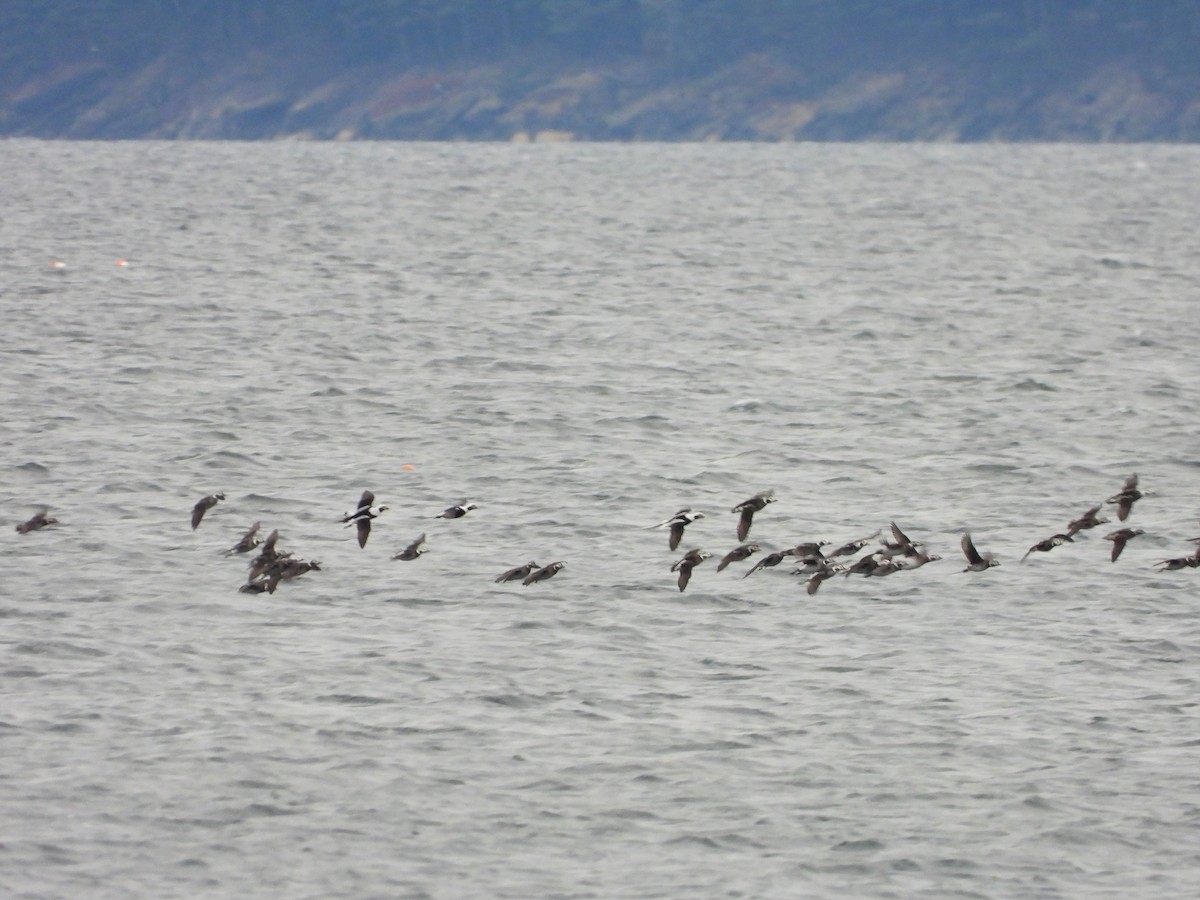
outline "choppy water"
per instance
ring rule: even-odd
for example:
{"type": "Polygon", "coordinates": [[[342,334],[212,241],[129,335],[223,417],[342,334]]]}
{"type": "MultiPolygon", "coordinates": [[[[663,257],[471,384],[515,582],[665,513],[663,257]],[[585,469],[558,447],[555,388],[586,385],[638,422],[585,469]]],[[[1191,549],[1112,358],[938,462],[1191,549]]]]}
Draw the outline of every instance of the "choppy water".
{"type": "Polygon", "coordinates": [[[1191,147],[563,146],[0,143],[1,444],[3,448],[0,629],[0,890],[6,897],[948,897],[1192,896],[1200,886],[1199,571],[1156,573],[1155,561],[1188,553],[1200,531],[1200,467],[1195,410],[1200,377],[1200,149],[1191,147]],[[681,595],[668,566],[693,545],[719,556],[736,545],[732,505],[768,486],[778,493],[750,534],[767,548],[858,537],[894,520],[945,560],[885,579],[832,579],[812,598],[784,566],[748,577],[706,561],[681,595]],[[1113,565],[1101,529],[1021,565],[1024,550],[1118,488],[1134,470],[1150,490],[1128,522],[1146,530],[1113,565]],[[255,519],[282,532],[281,547],[325,565],[268,596],[238,594],[246,562],[220,556],[255,519]],[[368,487],[388,506],[362,551],[336,520],[368,487]],[[527,559],[569,562],[554,580],[524,588],[491,579],[527,559]],[[685,505],[706,512],[674,554],[651,526],[685,505]],[[967,528],[1003,565],[965,576],[957,539],[967,528]],[[22,537],[11,528],[45,502],[64,525],[22,537]],[[191,504],[218,489],[228,495],[192,533],[191,504]],[[431,550],[413,563],[388,558],[424,530],[431,550]],[[467,497],[481,508],[453,523],[431,517],[467,497]]]}

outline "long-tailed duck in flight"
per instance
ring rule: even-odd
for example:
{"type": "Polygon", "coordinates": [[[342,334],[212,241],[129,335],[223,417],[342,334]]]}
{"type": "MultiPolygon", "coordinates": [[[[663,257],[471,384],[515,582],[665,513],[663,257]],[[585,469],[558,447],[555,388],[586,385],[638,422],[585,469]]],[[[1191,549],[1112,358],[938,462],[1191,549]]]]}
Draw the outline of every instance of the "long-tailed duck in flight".
{"type": "Polygon", "coordinates": [[[1074,542],[1072,537],[1068,534],[1059,533],[1054,535],[1035,544],[1024,554],[1021,561],[1024,562],[1029,555],[1035,552],[1048,552],[1061,545],[1066,542],[1074,542]]]}
{"type": "Polygon", "coordinates": [[[739,541],[744,541],[748,535],[753,519],[754,514],[776,499],[773,490],[769,489],[760,492],[731,508],[731,513],[740,513],[737,529],[737,537],[739,541]]]}
{"type": "Polygon", "coordinates": [[[680,593],[685,590],[689,582],[693,568],[705,559],[709,558],[711,554],[699,549],[692,549],[682,558],[674,563],[671,568],[672,572],[678,572],[678,586],[680,593]]]}
{"type": "Polygon", "coordinates": [[[426,539],[426,534],[422,533],[418,538],[413,541],[403,549],[399,551],[391,557],[394,560],[403,560],[408,561],[417,559],[422,554],[429,549],[423,546],[426,539]]]}
{"type": "Polygon", "coordinates": [[[248,552],[256,548],[261,542],[257,535],[262,522],[255,522],[244,534],[238,543],[224,552],[224,556],[229,556],[248,552]]]}
{"type": "Polygon", "coordinates": [[[15,529],[18,533],[25,534],[41,529],[49,525],[58,524],[58,520],[48,516],[48,508],[43,508],[36,513],[28,520],[15,526],[15,529]]]}
{"type": "Polygon", "coordinates": [[[850,541],[843,544],[834,550],[823,553],[826,558],[831,558],[851,555],[859,551],[880,534],[880,530],[876,530],[875,532],[863,538],[850,541]]]}
{"type": "Polygon", "coordinates": [[[918,548],[923,546],[923,542],[911,540],[893,521],[889,525],[894,541],[883,540],[884,555],[890,558],[896,555],[913,556],[919,552],[918,548]]]}
{"type": "Polygon", "coordinates": [[[374,506],[375,496],[371,491],[367,490],[362,493],[357,509],[352,513],[345,513],[341,520],[348,528],[351,523],[356,525],[358,543],[361,548],[365,547],[371,530],[371,521],[389,508],[385,506],[374,506]]]}
{"type": "Polygon", "coordinates": [[[1163,560],[1154,565],[1161,566],[1161,571],[1171,571],[1180,570],[1186,568],[1195,568],[1200,567],[1200,556],[1194,555],[1163,560]]]}
{"type": "Polygon", "coordinates": [[[191,527],[194,531],[201,522],[206,512],[213,507],[220,501],[225,499],[225,494],[219,492],[214,494],[204,497],[197,502],[193,508],[191,519],[191,527]]]}
{"type": "Polygon", "coordinates": [[[567,564],[563,561],[557,561],[536,570],[523,579],[522,584],[526,586],[551,578],[567,564]]]}
{"type": "Polygon", "coordinates": [[[969,533],[965,533],[961,539],[961,548],[969,564],[963,571],[984,571],[991,567],[1000,565],[998,561],[989,553],[981,554],[976,548],[969,533]]]}
{"type": "Polygon", "coordinates": [[[1111,561],[1115,562],[1121,554],[1128,541],[1135,537],[1145,533],[1143,529],[1139,528],[1124,528],[1106,535],[1104,539],[1112,541],[1113,545],[1111,555],[1111,561]]]}
{"type": "Polygon", "coordinates": [[[1097,504],[1089,509],[1079,517],[1070,522],[1067,527],[1066,536],[1073,538],[1079,531],[1090,529],[1109,522],[1108,518],[1098,517],[1098,514],[1103,504],[1097,504]]]}
{"type": "Polygon", "coordinates": [[[530,561],[523,565],[511,568],[495,578],[494,581],[498,583],[524,579],[532,573],[540,568],[539,564],[534,561],[530,561]]]}
{"type": "Polygon", "coordinates": [[[845,570],[843,566],[831,563],[827,560],[822,560],[806,583],[806,593],[811,596],[816,594],[822,582],[832,577],[833,575],[845,570]]]}
{"type": "Polygon", "coordinates": [[[437,515],[436,518],[451,519],[459,518],[464,516],[470,511],[479,508],[476,504],[464,501],[464,503],[447,508],[437,515]]]}
{"type": "Polygon", "coordinates": [[[1151,492],[1143,492],[1138,489],[1138,476],[1135,472],[1126,481],[1121,491],[1109,498],[1105,502],[1117,505],[1117,516],[1119,521],[1125,521],[1132,509],[1133,505],[1137,500],[1149,495],[1151,492]]]}
{"type": "Polygon", "coordinates": [[[760,551],[760,546],[754,542],[747,544],[743,544],[733,549],[722,558],[717,567],[717,572],[721,571],[730,564],[734,562],[739,562],[760,551]]]}
{"type": "Polygon", "coordinates": [[[704,514],[699,512],[693,512],[689,506],[680,510],[670,518],[652,527],[654,528],[669,527],[668,545],[670,550],[675,550],[680,543],[686,526],[697,520],[704,518],[704,514]]]}
{"type": "Polygon", "coordinates": [[[776,551],[772,552],[761,558],[758,563],[743,575],[743,580],[761,569],[776,566],[792,555],[790,550],[776,551]]]}

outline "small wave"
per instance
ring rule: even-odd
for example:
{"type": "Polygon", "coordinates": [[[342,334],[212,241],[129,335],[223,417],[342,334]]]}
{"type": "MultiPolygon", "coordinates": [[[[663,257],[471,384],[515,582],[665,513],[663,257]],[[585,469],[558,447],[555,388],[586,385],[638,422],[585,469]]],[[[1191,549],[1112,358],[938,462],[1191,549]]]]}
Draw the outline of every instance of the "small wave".
{"type": "Polygon", "coordinates": [[[1027,378],[1013,385],[1011,389],[1022,391],[1034,391],[1057,392],[1057,388],[1051,385],[1036,380],[1031,378],[1027,378]]]}
{"type": "MultiPolygon", "coordinates": [[[[409,608],[430,607],[436,607],[446,605],[445,601],[437,599],[423,598],[386,598],[384,602],[391,604],[395,604],[409,608]]],[[[370,596],[377,592],[368,592],[363,596],[370,596]]]]}
{"type": "Polygon", "coordinates": [[[156,482],[132,482],[130,483],[112,483],[103,485],[98,489],[98,493],[105,494],[144,494],[157,495],[165,489],[156,482]]]}
{"type": "Polygon", "coordinates": [[[744,742],[731,740],[715,740],[711,741],[688,742],[672,745],[664,748],[663,753],[681,752],[685,753],[736,750],[748,749],[752,746],[744,742]]]}
{"type": "Polygon", "coordinates": [[[1110,256],[1103,256],[1098,259],[1097,263],[1105,268],[1116,269],[1151,269],[1152,265],[1135,260],[1130,260],[1122,259],[1110,256]]]}
{"type": "Polygon", "coordinates": [[[763,406],[764,401],[756,398],[747,398],[735,402],[726,408],[729,411],[755,411],[759,409],[763,406]]]}
{"type": "Polygon", "coordinates": [[[316,699],[323,702],[328,702],[352,705],[369,705],[388,704],[394,702],[387,699],[363,695],[345,694],[331,694],[319,696],[316,699]]]}
{"type": "Polygon", "coordinates": [[[932,376],[932,380],[953,383],[978,383],[987,380],[982,376],[963,374],[953,374],[951,375],[936,375],[932,376]]]}
{"type": "Polygon", "coordinates": [[[46,475],[50,474],[50,470],[46,467],[33,461],[11,467],[14,471],[37,475],[46,475]]]}
{"type": "Polygon", "coordinates": [[[674,846],[695,844],[705,849],[715,850],[720,849],[721,845],[715,840],[709,837],[700,835],[684,835],[669,840],[666,844],[674,846]]]}
{"type": "Polygon", "coordinates": [[[741,669],[763,672],[770,671],[765,667],[750,663],[728,663],[709,657],[701,660],[701,664],[707,666],[712,666],[724,668],[741,669]]]}
{"type": "Polygon", "coordinates": [[[669,424],[670,420],[665,416],[657,414],[646,414],[639,416],[622,416],[612,417],[601,420],[601,424],[617,423],[624,424],[632,424],[644,426],[660,426],[665,424],[669,424]]]}
{"type": "Polygon", "coordinates": [[[245,808],[245,815],[248,817],[273,817],[294,815],[299,811],[295,810],[291,810],[269,804],[254,803],[245,808]]]}
{"type": "MultiPolygon", "coordinates": [[[[501,365],[494,357],[478,355],[462,355],[453,357],[440,357],[429,359],[424,368],[435,370],[485,367],[494,368],[501,365]]],[[[516,370],[523,367],[519,364],[513,364],[512,369],[516,370]]]]}
{"type": "Polygon", "coordinates": [[[1024,467],[1012,464],[994,463],[980,463],[968,465],[966,468],[970,471],[986,473],[1005,474],[1010,474],[1022,471],[1024,467]]]}
{"type": "Polygon", "coordinates": [[[228,450],[219,450],[213,454],[214,459],[209,460],[205,465],[209,467],[220,467],[223,463],[232,462],[242,463],[259,464],[259,461],[253,457],[246,454],[228,450]]]}
{"type": "Polygon", "coordinates": [[[479,698],[485,702],[510,708],[528,708],[536,705],[535,699],[525,695],[509,694],[495,694],[491,695],[484,695],[479,698]]]}
{"type": "Polygon", "coordinates": [[[485,358],[462,358],[458,360],[449,361],[450,364],[459,365],[487,363],[489,368],[495,371],[510,372],[548,372],[556,368],[548,364],[523,360],[492,360],[485,358]]]}
{"type": "Polygon", "coordinates": [[[42,677],[48,673],[26,666],[12,668],[6,669],[0,672],[0,677],[9,678],[37,678],[42,677]]]}
{"type": "Polygon", "coordinates": [[[844,841],[835,845],[831,849],[838,851],[842,851],[865,852],[883,850],[885,845],[880,841],[873,839],[844,841]]]}
{"type": "Polygon", "coordinates": [[[1150,396],[1176,397],[1180,396],[1180,389],[1177,384],[1159,383],[1150,386],[1144,392],[1150,396]]]}

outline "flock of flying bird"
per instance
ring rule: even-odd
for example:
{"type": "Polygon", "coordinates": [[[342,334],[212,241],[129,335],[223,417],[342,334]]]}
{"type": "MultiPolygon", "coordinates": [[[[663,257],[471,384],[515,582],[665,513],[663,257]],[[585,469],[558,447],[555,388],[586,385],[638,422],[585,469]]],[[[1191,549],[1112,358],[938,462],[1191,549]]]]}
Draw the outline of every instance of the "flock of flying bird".
{"type": "MultiPolygon", "coordinates": [[[[277,528],[261,543],[257,535],[262,523],[256,521],[236,544],[224,552],[226,556],[248,553],[258,547],[260,553],[251,561],[248,580],[239,590],[245,593],[274,593],[280,582],[294,578],[311,571],[320,571],[321,563],[294,557],[291,553],[280,552],[276,547],[279,535],[277,528]]],[[[363,492],[354,510],[343,514],[339,521],[346,527],[355,526],[358,546],[365,549],[372,529],[372,522],[389,508],[383,505],[376,505],[374,493],[368,490],[363,492]]],[[[566,565],[563,561],[544,566],[531,562],[523,566],[512,569],[497,578],[498,582],[522,578],[525,586],[549,578],[566,565]]],[[[393,560],[412,561],[425,553],[426,533],[422,534],[392,556],[393,560]]],[[[197,529],[206,511],[225,498],[223,494],[214,494],[203,498],[193,507],[192,528],[197,529]]],[[[447,520],[460,518],[478,508],[476,504],[466,501],[442,510],[436,517],[447,520]]]]}
{"type": "MultiPolygon", "coordinates": [[[[761,556],[742,577],[791,561],[793,574],[807,576],[806,589],[809,596],[816,593],[822,582],[837,574],[877,577],[917,568],[942,558],[925,552],[922,541],[913,541],[894,522],[890,523],[890,539],[882,538],[878,547],[850,564],[836,561],[859,552],[881,534],[882,529],[831,550],[827,541],[806,542],[761,556]]],[[[235,545],[224,552],[225,557],[259,551],[250,563],[248,578],[239,590],[246,593],[274,593],[280,583],[320,569],[322,564],[278,550],[279,531],[275,529],[264,539],[259,537],[261,522],[255,522],[235,545]]],[[[759,543],[746,543],[755,515],[776,500],[772,490],[763,491],[733,507],[731,512],[738,515],[737,538],[742,543],[726,554],[717,565],[717,572],[761,552],[759,543]]],[[[1069,523],[1066,530],[1033,544],[1022,557],[1022,562],[1034,553],[1050,551],[1066,543],[1073,543],[1076,534],[1110,522],[1099,516],[1103,503],[1094,506],[1069,523]]],[[[375,494],[364,490],[354,510],[339,518],[344,527],[355,526],[359,548],[365,548],[375,519],[389,508],[375,503],[375,494]]],[[[525,587],[550,578],[567,565],[561,560],[544,566],[532,561],[505,571],[494,579],[498,583],[520,580],[525,587]]],[[[688,526],[706,516],[687,507],[652,528],[667,528],[669,550],[677,550],[688,526]]],[[[1116,506],[1117,521],[1125,522],[1136,501],[1152,493],[1139,490],[1136,472],[1126,480],[1121,490],[1104,502],[1116,506]]],[[[689,585],[693,570],[712,554],[696,547],[670,565],[681,593],[689,585]]],[[[962,572],[981,572],[1000,564],[992,554],[978,551],[969,532],[959,541],[968,566],[962,572]]],[[[1145,532],[1140,528],[1123,527],[1105,536],[1112,543],[1111,562],[1116,561],[1129,541],[1145,532]]],[[[1162,571],[1200,567],[1200,537],[1191,540],[1199,546],[1189,555],[1158,561],[1162,571]]],[[[191,528],[198,528],[206,513],[226,497],[221,492],[201,498],[192,509],[191,528]]],[[[27,534],[58,523],[44,508],[15,528],[20,534],[27,534]]],[[[425,532],[392,556],[393,560],[413,561],[426,552],[425,532]]],[[[455,520],[478,508],[476,504],[465,501],[440,512],[436,518],[455,520]]]]}
{"type": "MultiPolygon", "coordinates": [[[[855,555],[879,535],[883,529],[830,550],[826,541],[804,542],[790,548],[765,554],[742,578],[748,577],[763,568],[776,566],[788,560],[795,564],[792,574],[807,575],[806,592],[815,595],[822,582],[837,574],[876,577],[911,570],[942,558],[925,552],[922,542],[911,540],[893,521],[890,525],[891,539],[881,539],[879,547],[851,563],[836,562],[837,558],[855,555]]],[[[1092,507],[1068,524],[1067,530],[1033,544],[1021,558],[1022,562],[1035,552],[1048,552],[1066,543],[1074,543],[1074,536],[1080,532],[1108,523],[1109,519],[1100,517],[1102,503],[1092,507]]],[[[739,542],[747,538],[754,515],[776,499],[771,491],[763,491],[732,508],[731,512],[740,514],[737,533],[739,542]]],[[[1136,501],[1152,493],[1138,489],[1138,477],[1136,472],[1126,480],[1121,490],[1104,502],[1116,506],[1117,520],[1123,523],[1128,517],[1136,501]]],[[[967,563],[962,572],[980,572],[1000,564],[991,553],[980,553],[969,532],[961,536],[960,545],[967,563]]],[[[669,528],[668,547],[674,551],[682,540],[686,526],[706,516],[686,507],[655,527],[669,528]]],[[[700,549],[692,549],[672,565],[671,571],[678,572],[678,588],[682,593],[689,583],[693,569],[712,555],[700,549]]],[[[1130,540],[1145,533],[1141,528],[1123,527],[1106,535],[1104,539],[1112,542],[1111,561],[1116,561],[1130,540]]],[[[1200,567],[1200,540],[1198,536],[1196,551],[1186,556],[1163,560],[1156,564],[1164,571],[1200,567]]],[[[743,543],[726,554],[717,565],[717,572],[762,550],[757,543],[743,543]]]]}

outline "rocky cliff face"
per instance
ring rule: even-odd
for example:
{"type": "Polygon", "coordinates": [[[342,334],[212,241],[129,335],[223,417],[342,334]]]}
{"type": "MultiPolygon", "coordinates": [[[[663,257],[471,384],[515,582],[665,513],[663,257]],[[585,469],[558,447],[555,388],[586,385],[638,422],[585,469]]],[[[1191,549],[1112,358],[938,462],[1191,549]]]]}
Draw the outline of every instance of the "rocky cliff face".
{"type": "Polygon", "coordinates": [[[705,75],[671,80],[639,61],[586,68],[524,62],[451,69],[406,71],[366,68],[331,72],[265,54],[217,64],[165,55],[135,70],[117,73],[83,60],[0,81],[0,135],[87,139],[198,139],[623,140],[1174,141],[1200,141],[1200,84],[1134,61],[1114,61],[1049,80],[997,81],[986,70],[936,66],[827,73],[765,56],[749,56],[705,75]]]}

